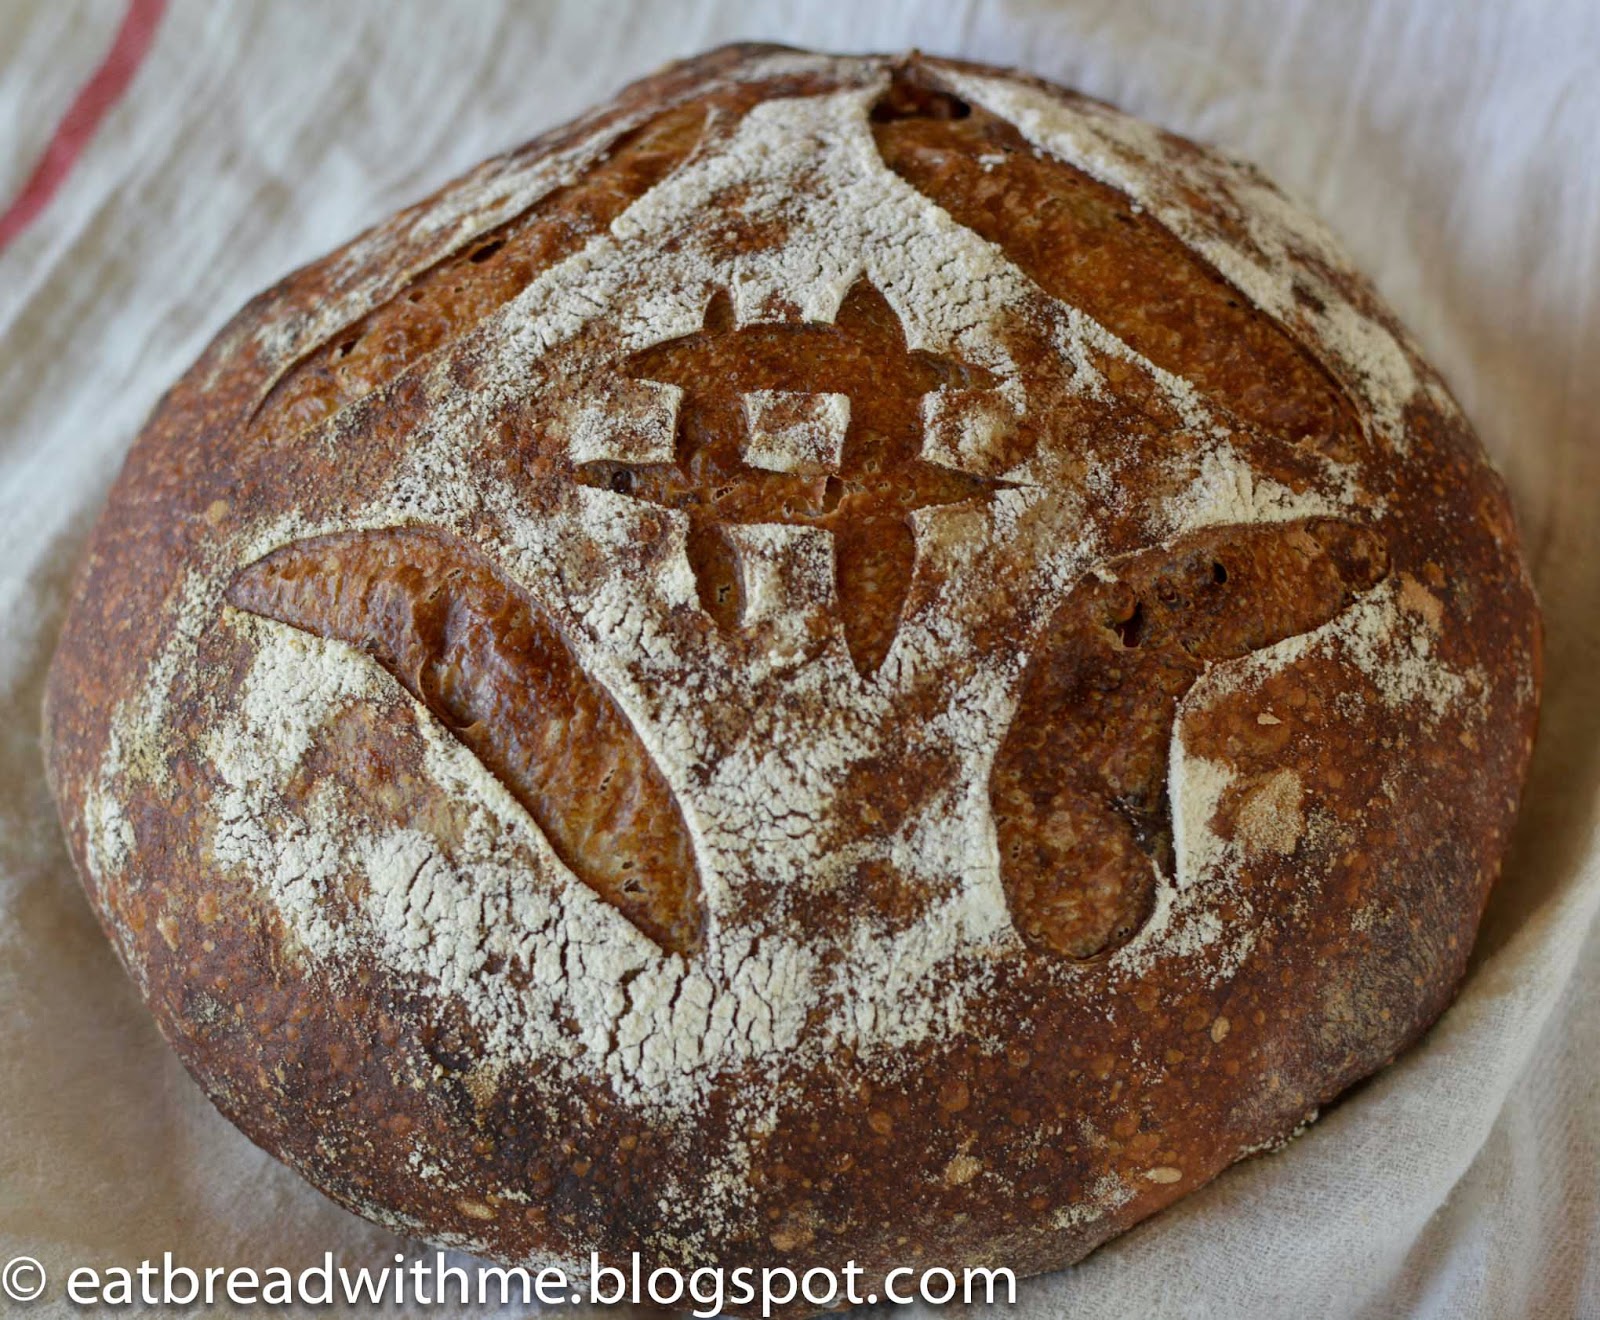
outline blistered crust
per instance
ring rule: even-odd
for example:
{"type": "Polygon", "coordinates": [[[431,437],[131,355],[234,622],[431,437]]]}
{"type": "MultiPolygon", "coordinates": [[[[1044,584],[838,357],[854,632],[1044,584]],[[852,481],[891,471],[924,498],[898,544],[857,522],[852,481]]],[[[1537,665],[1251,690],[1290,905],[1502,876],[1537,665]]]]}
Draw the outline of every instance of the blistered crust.
{"type": "Polygon", "coordinates": [[[401,1229],[519,1261],[641,1251],[658,1263],[958,1263],[1058,1267],[1288,1132],[1418,1036],[1453,993],[1509,831],[1533,733],[1539,676],[1537,617],[1503,489],[1444,387],[1321,230],[1249,170],[1033,79],[939,60],[840,59],[752,46],[715,52],[632,87],[614,104],[486,166],[265,294],[236,318],[150,419],[95,531],[49,683],[49,770],[84,886],[168,1038],[224,1113],[342,1202],[401,1229]],[[665,831],[681,858],[659,909],[608,891],[545,812],[584,802],[634,841],[665,831]],[[497,752],[579,728],[578,777],[605,748],[641,788],[614,813],[542,764],[524,777],[497,752]],[[556,702],[540,727],[511,700],[528,663],[556,702]],[[789,334],[829,371],[800,378],[774,346],[789,334]],[[283,589],[285,564],[322,580],[326,596],[283,589]],[[401,625],[384,589],[411,570],[401,625]],[[504,728],[474,728],[482,692],[504,728]]]}

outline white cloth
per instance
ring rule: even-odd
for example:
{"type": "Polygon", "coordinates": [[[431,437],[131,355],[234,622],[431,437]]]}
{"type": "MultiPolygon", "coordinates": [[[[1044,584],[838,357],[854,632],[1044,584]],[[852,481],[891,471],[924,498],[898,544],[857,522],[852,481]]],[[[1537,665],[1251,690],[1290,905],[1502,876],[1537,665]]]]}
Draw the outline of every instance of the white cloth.
{"type": "MultiPolygon", "coordinates": [[[[383,1261],[404,1244],[340,1211],[253,1147],[212,1110],[164,1045],[100,933],[72,875],[41,776],[37,708],[71,568],[120,456],[158,396],[248,295],[476,161],[571,115],[668,58],[742,36],[852,51],[911,47],[1022,66],[1255,160],[1327,218],[1443,370],[1510,481],[1547,614],[1548,672],[1543,730],[1519,834],[1460,1000],[1422,1044],[1279,1154],[1251,1161],[1071,1270],[1022,1286],[1022,1316],[1600,1316],[1600,943],[1592,934],[1600,891],[1600,173],[1600,11],[1591,0],[1483,4],[1216,0],[826,4],[711,0],[673,4],[214,4],[185,0],[168,11],[146,63],[49,209],[0,256],[0,1168],[0,1257],[35,1255],[56,1277],[35,1314],[70,1314],[58,1287],[69,1264],[131,1264],[169,1249],[190,1265],[383,1261]]],[[[0,189],[13,194],[122,15],[114,3],[0,0],[0,189]]]]}

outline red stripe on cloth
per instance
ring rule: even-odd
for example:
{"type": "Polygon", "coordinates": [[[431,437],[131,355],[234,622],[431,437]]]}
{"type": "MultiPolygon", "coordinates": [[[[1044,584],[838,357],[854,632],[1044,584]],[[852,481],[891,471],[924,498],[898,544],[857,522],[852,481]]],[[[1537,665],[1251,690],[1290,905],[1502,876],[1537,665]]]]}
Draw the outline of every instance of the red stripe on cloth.
{"type": "Polygon", "coordinates": [[[108,112],[120,100],[147,53],[168,0],[129,0],[124,17],[110,50],[64,114],[37,165],[10,206],[0,216],[0,252],[43,211],[71,171],[108,112]]]}

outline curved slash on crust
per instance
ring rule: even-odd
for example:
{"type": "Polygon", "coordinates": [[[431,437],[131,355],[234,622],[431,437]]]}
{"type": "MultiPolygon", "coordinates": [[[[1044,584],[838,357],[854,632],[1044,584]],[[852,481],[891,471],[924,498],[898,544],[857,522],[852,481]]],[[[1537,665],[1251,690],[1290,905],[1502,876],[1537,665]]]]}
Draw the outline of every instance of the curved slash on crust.
{"type": "Polygon", "coordinates": [[[531,815],[559,857],[578,878],[666,951],[688,955],[699,949],[703,925],[703,896],[688,833],[674,796],[631,725],[609,695],[583,671],[559,633],[526,596],[476,550],[455,538],[425,529],[399,528],[312,538],[283,547],[239,571],[226,595],[234,607],[358,647],[378,662],[493,773],[531,815]]]}
{"type": "Polygon", "coordinates": [[[1362,430],[1348,401],[1324,367],[1278,323],[1257,309],[1215,269],[1124,193],[1033,147],[1012,124],[941,89],[936,72],[915,64],[902,69],[871,114],[875,141],[885,166],[967,228],[995,245],[1049,296],[1084,311],[1137,353],[1195,386],[1210,402],[1259,427],[1337,457],[1349,452],[1362,430]]]}
{"type": "Polygon", "coordinates": [[[376,392],[421,361],[455,343],[522,292],[542,274],[578,252],[611,225],[630,206],[679,168],[701,142],[708,118],[702,105],[674,106],[619,134],[576,179],[547,193],[519,213],[472,239],[398,286],[366,313],[334,330],[293,362],[255,407],[247,426],[281,441],[376,392]]]}
{"type": "Polygon", "coordinates": [[[1082,959],[1110,950],[1131,938],[1152,908],[1157,876],[1173,871],[1172,837],[1167,788],[1169,749],[1179,704],[1209,664],[1241,657],[1329,622],[1389,573],[1386,545],[1377,532],[1337,518],[1208,529],[1116,561],[1079,584],[1055,614],[1024,677],[1021,699],[989,781],[1004,885],[1017,931],[1034,950],[1082,959]]]}

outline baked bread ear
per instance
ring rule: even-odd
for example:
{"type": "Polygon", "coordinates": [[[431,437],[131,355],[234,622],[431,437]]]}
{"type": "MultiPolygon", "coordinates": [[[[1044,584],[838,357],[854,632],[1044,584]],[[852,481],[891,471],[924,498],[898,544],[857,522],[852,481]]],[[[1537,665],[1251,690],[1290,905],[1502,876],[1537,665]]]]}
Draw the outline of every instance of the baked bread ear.
{"type": "Polygon", "coordinates": [[[49,681],[48,770],[87,893],[170,1042],[225,1115],[337,1200],[395,1229],[513,1261],[623,1259],[637,1249],[651,1265],[865,1266],[865,1288],[901,1263],[1057,1268],[1292,1131],[1419,1036],[1453,994],[1511,826],[1533,735],[1540,671],[1538,617],[1502,486],[1442,383],[1322,228],[1249,168],[1034,78],[926,56],[841,58],[741,45],[674,66],[571,125],[493,161],[270,290],[236,317],[149,419],[94,533],[49,681]]]}

